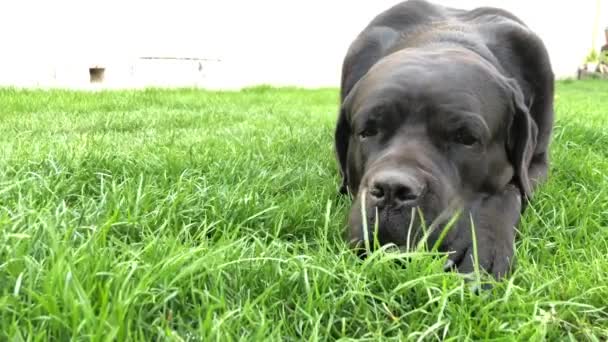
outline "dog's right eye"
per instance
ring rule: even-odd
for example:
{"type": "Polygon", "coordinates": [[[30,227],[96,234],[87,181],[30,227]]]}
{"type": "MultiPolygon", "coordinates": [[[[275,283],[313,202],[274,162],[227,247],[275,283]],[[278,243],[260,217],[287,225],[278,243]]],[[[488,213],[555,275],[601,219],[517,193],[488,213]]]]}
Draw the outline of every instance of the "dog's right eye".
{"type": "Polygon", "coordinates": [[[459,129],[455,132],[453,134],[452,140],[457,143],[466,146],[470,147],[476,145],[479,141],[475,135],[474,135],[468,130],[464,128],[460,128],[462,129],[459,129]]]}
{"type": "Polygon", "coordinates": [[[369,126],[371,127],[367,127],[360,132],[359,133],[359,138],[363,140],[367,138],[372,137],[378,134],[378,129],[374,126],[369,126]]]}

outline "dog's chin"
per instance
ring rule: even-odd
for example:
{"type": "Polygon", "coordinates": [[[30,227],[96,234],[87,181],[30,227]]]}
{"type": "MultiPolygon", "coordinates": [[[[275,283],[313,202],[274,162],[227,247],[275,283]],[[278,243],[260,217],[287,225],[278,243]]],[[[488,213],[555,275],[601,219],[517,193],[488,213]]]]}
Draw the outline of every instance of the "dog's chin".
{"type": "MultiPolygon", "coordinates": [[[[404,252],[414,250],[424,236],[424,230],[419,218],[408,213],[407,215],[396,215],[398,219],[391,220],[389,221],[381,217],[376,222],[376,215],[371,215],[367,221],[367,225],[363,225],[361,218],[352,220],[349,225],[350,233],[349,237],[350,247],[358,252],[357,254],[365,253],[367,248],[374,250],[381,248],[387,251],[399,251],[404,252]]],[[[351,217],[357,215],[354,212],[351,217]]]]}
{"type": "Polygon", "coordinates": [[[348,241],[351,249],[355,250],[357,255],[362,256],[368,253],[367,249],[376,250],[380,248],[387,251],[412,252],[419,249],[421,241],[428,248],[432,248],[442,232],[442,228],[451,219],[450,208],[438,211],[422,207],[406,208],[398,212],[386,215],[380,214],[376,216],[376,211],[367,207],[366,214],[367,224],[363,225],[362,213],[359,203],[355,203],[350,212],[348,241]]]}
{"type": "Polygon", "coordinates": [[[351,249],[359,259],[364,260],[370,256],[370,254],[376,252],[380,250],[386,254],[393,254],[408,253],[413,252],[417,249],[415,242],[410,245],[403,245],[392,243],[393,242],[382,245],[378,248],[372,248],[373,241],[369,240],[370,248],[368,249],[366,248],[365,241],[361,240],[351,242],[351,249]]]}

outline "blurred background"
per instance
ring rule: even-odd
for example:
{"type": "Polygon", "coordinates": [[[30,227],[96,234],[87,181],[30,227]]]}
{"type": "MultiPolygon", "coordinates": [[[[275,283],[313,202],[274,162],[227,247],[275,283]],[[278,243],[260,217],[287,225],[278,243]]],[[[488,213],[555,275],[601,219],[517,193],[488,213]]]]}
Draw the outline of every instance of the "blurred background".
{"type": "MultiPolygon", "coordinates": [[[[232,89],[259,84],[286,85],[305,87],[338,87],[342,60],[350,43],[376,14],[401,1],[397,0],[368,0],[364,1],[332,0],[262,0],[258,1],[212,0],[195,1],[179,0],[139,1],[93,0],[76,1],[58,0],[52,1],[10,0],[0,2],[0,29],[2,33],[0,61],[0,85],[31,87],[94,88],[114,88],[194,86],[215,89],[232,89]]],[[[517,15],[542,37],[549,51],[557,78],[576,77],[578,69],[584,62],[591,49],[599,50],[606,42],[604,30],[608,24],[608,0],[552,1],[512,0],[435,0],[435,2],[454,7],[469,8],[480,6],[503,7],[517,15]]]]}

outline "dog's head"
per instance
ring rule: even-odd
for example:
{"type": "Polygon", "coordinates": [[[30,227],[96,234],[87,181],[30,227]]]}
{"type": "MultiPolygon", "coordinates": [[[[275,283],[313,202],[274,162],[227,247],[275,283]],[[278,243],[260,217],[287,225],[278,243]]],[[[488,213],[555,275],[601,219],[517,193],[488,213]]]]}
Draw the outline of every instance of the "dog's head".
{"type": "Polygon", "coordinates": [[[349,239],[354,245],[364,241],[363,212],[367,218],[368,238],[372,239],[373,228],[377,222],[379,244],[393,243],[401,247],[421,237],[421,225],[428,225],[454,204],[463,208],[480,196],[499,192],[510,183],[518,186],[525,200],[531,193],[527,170],[534,149],[537,129],[525,105],[521,91],[515,82],[502,76],[493,66],[474,53],[454,48],[430,52],[414,49],[400,51],[386,57],[373,66],[345,98],[341,107],[335,137],[336,151],[343,178],[342,192],[348,190],[355,198],[349,220],[349,239]]]}

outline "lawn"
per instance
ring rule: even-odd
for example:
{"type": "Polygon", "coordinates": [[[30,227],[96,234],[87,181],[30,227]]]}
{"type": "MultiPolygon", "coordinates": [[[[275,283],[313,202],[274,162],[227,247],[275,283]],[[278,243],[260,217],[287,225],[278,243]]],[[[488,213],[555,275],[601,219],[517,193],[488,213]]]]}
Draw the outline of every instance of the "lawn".
{"type": "Polygon", "coordinates": [[[338,100],[337,89],[305,90],[258,87],[236,92],[215,92],[196,90],[164,90],[87,92],[0,90],[0,340],[187,340],[320,340],[346,338],[376,340],[381,337],[414,340],[510,339],[519,340],[608,340],[608,83],[571,81],[558,83],[550,179],[539,191],[522,220],[517,248],[517,272],[492,290],[476,295],[458,274],[442,272],[442,259],[420,253],[412,255],[406,267],[394,260],[404,256],[379,253],[364,262],[347,250],[342,240],[349,200],[337,195],[338,178],[332,143],[338,100]]]}

